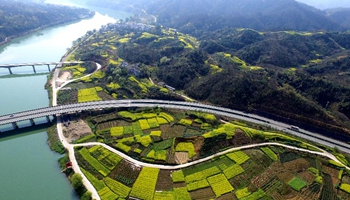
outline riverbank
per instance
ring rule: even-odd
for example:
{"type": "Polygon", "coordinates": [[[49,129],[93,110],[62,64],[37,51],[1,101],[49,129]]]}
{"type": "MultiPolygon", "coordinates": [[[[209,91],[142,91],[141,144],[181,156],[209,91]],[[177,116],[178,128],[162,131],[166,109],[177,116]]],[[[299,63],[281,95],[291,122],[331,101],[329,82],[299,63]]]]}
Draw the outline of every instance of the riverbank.
{"type": "Polygon", "coordinates": [[[26,36],[31,34],[42,30],[47,28],[51,28],[56,26],[60,26],[66,24],[68,25],[69,24],[75,23],[82,20],[86,19],[90,19],[93,18],[96,13],[94,12],[96,11],[90,11],[90,13],[89,14],[73,20],[67,21],[60,21],[42,26],[39,27],[21,34],[15,35],[5,38],[5,40],[1,42],[0,43],[0,47],[1,47],[12,42],[13,40],[21,37],[26,36]]]}

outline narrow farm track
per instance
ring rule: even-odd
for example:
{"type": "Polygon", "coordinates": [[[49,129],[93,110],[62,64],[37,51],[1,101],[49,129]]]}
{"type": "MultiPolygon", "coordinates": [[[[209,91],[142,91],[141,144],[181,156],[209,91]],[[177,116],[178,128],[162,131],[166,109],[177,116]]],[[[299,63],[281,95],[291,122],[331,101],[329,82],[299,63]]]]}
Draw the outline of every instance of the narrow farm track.
{"type": "Polygon", "coordinates": [[[161,169],[171,170],[175,170],[184,168],[208,161],[214,158],[219,157],[228,153],[236,151],[241,150],[256,148],[268,146],[277,146],[286,148],[316,155],[319,155],[330,159],[340,164],[346,168],[346,169],[350,170],[350,167],[346,166],[339,161],[335,156],[330,153],[327,152],[314,146],[313,147],[318,149],[321,151],[319,152],[301,148],[283,144],[270,142],[264,143],[247,145],[238,147],[231,148],[227,150],[220,152],[208,157],[191,162],[185,164],[177,165],[168,165],[152,164],[143,162],[136,160],[121,152],[103,143],[95,142],[89,142],[91,143],[75,144],[72,146],[77,147],[89,147],[93,146],[100,145],[112,152],[117,154],[128,161],[135,164],[136,165],[144,167],[149,167],[161,169]]]}
{"type": "MultiPolygon", "coordinates": [[[[86,147],[100,145],[112,152],[119,155],[124,159],[135,165],[146,167],[158,168],[159,169],[175,170],[184,168],[208,161],[219,156],[221,156],[230,152],[247,149],[257,148],[267,146],[277,146],[308,153],[315,155],[319,155],[325,157],[338,163],[343,166],[350,171],[350,167],[346,166],[339,161],[335,156],[330,153],[319,148],[314,146],[314,147],[320,151],[313,151],[288,145],[277,143],[264,143],[247,145],[239,147],[235,147],[215,154],[211,156],[198,160],[184,164],[178,165],[168,165],[152,164],[143,162],[136,160],[121,152],[103,143],[94,142],[79,144],[70,144],[63,135],[61,119],[58,115],[57,120],[57,132],[60,140],[65,148],[67,149],[70,161],[72,162],[72,167],[75,172],[80,174],[83,179],[83,183],[87,190],[91,192],[93,199],[100,200],[100,198],[97,191],[91,183],[82,172],[75,157],[74,152],[74,147],[86,147]]],[[[56,81],[58,80],[59,68],[56,68],[53,78],[52,82],[53,96],[53,100],[52,105],[55,106],[57,105],[57,92],[61,89],[68,84],[72,82],[92,75],[93,73],[77,79],[64,81],[58,81],[61,83],[60,87],[56,87],[56,81]]],[[[94,73],[101,69],[101,65],[97,63],[97,68],[94,73]]]]}
{"type": "MultiPolygon", "coordinates": [[[[96,189],[82,172],[75,157],[74,152],[74,146],[69,143],[68,142],[64,136],[63,133],[62,129],[62,125],[60,116],[57,116],[57,132],[60,140],[65,148],[67,149],[69,158],[72,163],[72,167],[75,173],[81,174],[83,183],[87,190],[91,192],[92,196],[91,194],[92,199],[100,200],[100,198],[96,189]]],[[[59,77],[60,68],[56,68],[54,72],[54,74],[52,82],[52,95],[53,93],[52,101],[52,105],[55,106],[57,105],[57,94],[59,90],[68,84],[74,81],[87,77],[91,76],[94,73],[101,69],[101,65],[98,63],[96,63],[97,67],[97,69],[92,73],[77,79],[70,80],[63,82],[59,81],[62,83],[57,89],[56,85],[56,81],[59,79],[58,75],[59,77]]]]}

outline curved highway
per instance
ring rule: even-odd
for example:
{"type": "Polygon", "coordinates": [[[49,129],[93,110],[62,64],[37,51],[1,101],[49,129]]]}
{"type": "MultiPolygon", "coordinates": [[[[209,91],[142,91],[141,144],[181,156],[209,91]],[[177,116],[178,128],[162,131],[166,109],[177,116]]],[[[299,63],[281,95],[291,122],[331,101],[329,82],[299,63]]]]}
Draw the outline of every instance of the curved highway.
{"type": "Polygon", "coordinates": [[[343,142],[328,138],[321,135],[303,130],[295,131],[288,129],[290,125],[275,121],[266,118],[229,109],[215,106],[189,102],[170,101],[146,99],[130,99],[128,100],[115,100],[91,102],[57,106],[43,108],[16,113],[9,115],[0,116],[0,125],[1,125],[43,117],[78,112],[98,109],[113,108],[138,107],[156,107],[186,110],[197,111],[211,113],[216,115],[229,117],[267,126],[277,130],[282,130],[296,136],[312,141],[331,147],[336,147],[340,150],[345,152],[350,153],[350,149],[349,145],[343,142]]]}

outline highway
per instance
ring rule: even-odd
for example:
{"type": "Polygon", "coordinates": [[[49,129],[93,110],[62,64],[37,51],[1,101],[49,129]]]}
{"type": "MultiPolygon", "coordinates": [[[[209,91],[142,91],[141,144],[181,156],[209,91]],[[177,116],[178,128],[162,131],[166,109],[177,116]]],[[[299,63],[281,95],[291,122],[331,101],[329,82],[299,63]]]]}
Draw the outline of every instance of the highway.
{"type": "Polygon", "coordinates": [[[198,103],[174,101],[170,101],[146,99],[129,99],[127,100],[117,100],[101,101],[73,104],[49,107],[32,110],[0,116],[0,125],[9,124],[15,122],[23,121],[43,117],[85,111],[93,110],[97,109],[114,108],[143,107],[155,107],[175,109],[197,111],[215,114],[215,115],[227,117],[246,121],[271,127],[271,128],[282,131],[287,132],[292,135],[325,145],[331,147],[336,147],[340,150],[345,152],[350,153],[350,149],[349,144],[339,141],[314,133],[300,129],[299,131],[290,130],[290,125],[265,118],[256,115],[248,114],[243,112],[220,107],[198,103]]]}
{"type": "Polygon", "coordinates": [[[29,66],[42,65],[54,65],[71,64],[79,64],[84,62],[81,61],[75,61],[71,62],[43,62],[27,63],[10,64],[0,64],[0,68],[17,67],[29,66]]]}

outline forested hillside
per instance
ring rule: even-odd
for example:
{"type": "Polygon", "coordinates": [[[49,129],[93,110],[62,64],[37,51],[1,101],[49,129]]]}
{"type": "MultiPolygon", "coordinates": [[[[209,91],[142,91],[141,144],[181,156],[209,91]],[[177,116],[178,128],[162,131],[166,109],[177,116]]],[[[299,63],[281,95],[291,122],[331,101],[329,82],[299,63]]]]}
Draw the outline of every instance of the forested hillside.
{"type": "Polygon", "coordinates": [[[8,0],[0,0],[0,43],[4,41],[9,37],[16,37],[26,33],[35,29],[55,25],[88,17],[93,15],[92,12],[85,9],[77,8],[55,5],[40,3],[36,3],[28,1],[24,2],[8,0]]]}
{"type": "Polygon", "coordinates": [[[193,0],[189,1],[183,0],[170,0],[166,1],[158,0],[137,0],[133,1],[125,0],[107,0],[102,2],[95,0],[87,0],[88,4],[98,6],[120,9],[126,9],[135,13],[144,14],[143,12],[153,15],[157,17],[157,22],[165,26],[176,28],[182,32],[200,35],[203,31],[214,31],[225,27],[244,28],[250,28],[263,31],[290,30],[303,31],[326,30],[340,30],[343,28],[340,23],[335,20],[325,12],[294,0],[237,0],[233,1],[225,0],[216,1],[208,0],[193,0]]]}
{"type": "MultiPolygon", "coordinates": [[[[154,0],[137,0],[133,1],[119,0],[106,0],[98,4],[100,6],[118,9],[125,9],[135,12],[135,16],[121,23],[105,27],[75,55],[75,59],[92,60],[103,64],[106,77],[94,83],[102,87],[114,98],[149,98],[174,99],[174,96],[159,87],[151,86],[148,82],[148,76],[156,83],[163,82],[182,91],[191,97],[199,101],[260,114],[286,121],[291,124],[312,128],[318,127],[331,132],[350,134],[350,67],[350,33],[338,31],[348,26],[348,9],[337,9],[322,11],[293,0],[242,0],[232,1],[224,0],[216,1],[206,0],[202,1],[196,0],[191,1],[175,0],[164,1],[154,0]],[[116,81],[120,86],[116,91],[107,87],[116,81]],[[133,79],[146,79],[146,83],[137,82],[133,79]]],[[[88,0],[89,4],[97,5],[96,0],[88,0]]]]}
{"type": "Polygon", "coordinates": [[[348,87],[350,70],[349,65],[350,46],[348,44],[350,33],[324,32],[296,32],[290,31],[268,32],[260,32],[250,29],[223,29],[205,34],[198,38],[170,29],[153,26],[140,26],[133,23],[107,25],[76,54],[74,59],[93,60],[103,64],[105,75],[103,79],[93,80],[94,84],[102,87],[116,98],[149,98],[174,99],[171,94],[164,90],[144,82],[138,82],[134,79],[152,78],[155,83],[164,82],[178,90],[182,90],[191,97],[197,100],[236,109],[274,116],[279,116],[286,120],[294,120],[293,123],[321,128],[340,133],[350,133],[350,87],[348,87]],[[117,89],[110,89],[111,83],[119,83],[117,89]]]}

